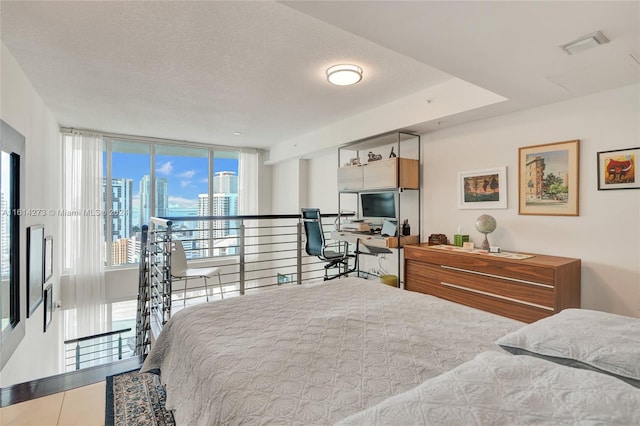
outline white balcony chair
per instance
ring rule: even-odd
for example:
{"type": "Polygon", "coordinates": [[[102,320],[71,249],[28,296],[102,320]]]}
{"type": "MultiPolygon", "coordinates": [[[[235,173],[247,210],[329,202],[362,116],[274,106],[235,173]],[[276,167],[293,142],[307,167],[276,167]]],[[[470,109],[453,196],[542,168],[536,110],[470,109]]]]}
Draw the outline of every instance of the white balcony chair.
{"type": "Polygon", "coordinates": [[[209,301],[208,296],[209,296],[207,283],[207,279],[211,278],[216,274],[218,277],[221,297],[223,298],[223,290],[219,267],[188,267],[186,256],[182,242],[179,240],[173,240],[171,244],[171,276],[176,279],[185,281],[183,303],[186,307],[186,296],[188,280],[190,278],[201,278],[204,280],[206,297],[207,302],[209,301]]]}

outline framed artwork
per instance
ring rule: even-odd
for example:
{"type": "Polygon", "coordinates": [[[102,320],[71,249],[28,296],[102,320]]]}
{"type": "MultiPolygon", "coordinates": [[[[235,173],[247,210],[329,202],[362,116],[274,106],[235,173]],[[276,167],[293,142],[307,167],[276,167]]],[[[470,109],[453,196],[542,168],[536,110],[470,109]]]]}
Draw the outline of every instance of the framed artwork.
{"type": "Polygon", "coordinates": [[[38,307],[42,302],[43,298],[44,258],[44,225],[35,225],[27,228],[27,317],[33,314],[38,307]]]}
{"type": "Polygon", "coordinates": [[[462,172],[458,173],[458,207],[461,209],[498,209],[507,208],[507,187],[506,166],[493,168],[483,169],[462,172]]]}
{"type": "Polygon", "coordinates": [[[46,283],[53,275],[53,236],[46,236],[44,242],[44,282],[46,283]]]}
{"type": "Polygon", "coordinates": [[[519,148],[519,214],[526,215],[552,215],[575,216],[579,215],[579,140],[567,141],[519,148]]]}
{"type": "Polygon", "coordinates": [[[598,190],[629,189],[636,189],[640,188],[640,177],[637,170],[637,162],[640,157],[640,147],[635,148],[621,149],[617,150],[597,152],[598,178],[598,190]]]}
{"type": "Polygon", "coordinates": [[[50,284],[44,289],[44,304],[45,308],[44,321],[44,326],[43,331],[46,332],[52,320],[53,316],[53,294],[52,285],[50,284]]]}

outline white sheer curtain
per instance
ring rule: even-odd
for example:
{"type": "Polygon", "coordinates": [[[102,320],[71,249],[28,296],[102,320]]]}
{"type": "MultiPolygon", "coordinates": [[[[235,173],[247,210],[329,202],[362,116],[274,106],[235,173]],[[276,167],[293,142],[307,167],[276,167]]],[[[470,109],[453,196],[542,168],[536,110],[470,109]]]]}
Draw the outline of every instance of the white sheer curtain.
{"type": "Polygon", "coordinates": [[[67,215],[66,226],[70,273],[70,283],[74,292],[76,309],[75,330],[69,328],[73,323],[67,324],[68,335],[81,337],[106,331],[111,327],[107,322],[107,312],[105,302],[105,282],[104,267],[105,255],[104,218],[102,214],[104,209],[103,192],[103,139],[101,134],[75,131],[70,138],[67,138],[65,157],[65,178],[65,208],[74,215],[67,215]]]}
{"type": "Polygon", "coordinates": [[[254,152],[241,152],[239,158],[238,175],[238,192],[239,196],[238,205],[238,214],[243,215],[252,215],[258,213],[258,154],[254,152]]]}

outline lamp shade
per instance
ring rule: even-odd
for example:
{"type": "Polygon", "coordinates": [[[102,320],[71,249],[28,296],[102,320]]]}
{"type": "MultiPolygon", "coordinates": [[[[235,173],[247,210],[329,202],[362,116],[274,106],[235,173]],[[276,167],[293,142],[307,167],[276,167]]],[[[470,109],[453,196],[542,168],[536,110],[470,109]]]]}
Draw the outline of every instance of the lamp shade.
{"type": "Polygon", "coordinates": [[[326,72],[327,76],[327,80],[332,84],[342,86],[356,84],[362,79],[363,69],[356,65],[346,64],[340,64],[328,68],[326,72]]]}

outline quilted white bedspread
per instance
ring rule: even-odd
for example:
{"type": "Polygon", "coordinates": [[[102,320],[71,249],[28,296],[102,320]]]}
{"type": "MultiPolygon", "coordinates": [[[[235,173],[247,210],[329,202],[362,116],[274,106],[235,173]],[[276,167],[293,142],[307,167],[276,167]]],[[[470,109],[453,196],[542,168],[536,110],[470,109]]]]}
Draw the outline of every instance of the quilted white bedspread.
{"type": "Polygon", "coordinates": [[[616,378],[597,372],[574,368],[529,356],[515,356],[503,353],[487,352],[453,370],[426,382],[410,391],[390,398],[376,406],[341,421],[339,426],[372,425],[469,425],[608,425],[640,425],[640,390],[616,378]]]}
{"type": "Polygon", "coordinates": [[[319,284],[296,286],[196,306],[179,311],[165,326],[144,363],[142,372],[160,368],[162,381],[167,388],[167,408],[173,409],[177,425],[289,424],[294,425],[330,424],[410,389],[433,377],[459,365],[485,350],[500,350],[493,342],[499,337],[522,326],[520,322],[445,301],[434,297],[393,288],[376,282],[355,278],[348,278],[319,284]]]}

